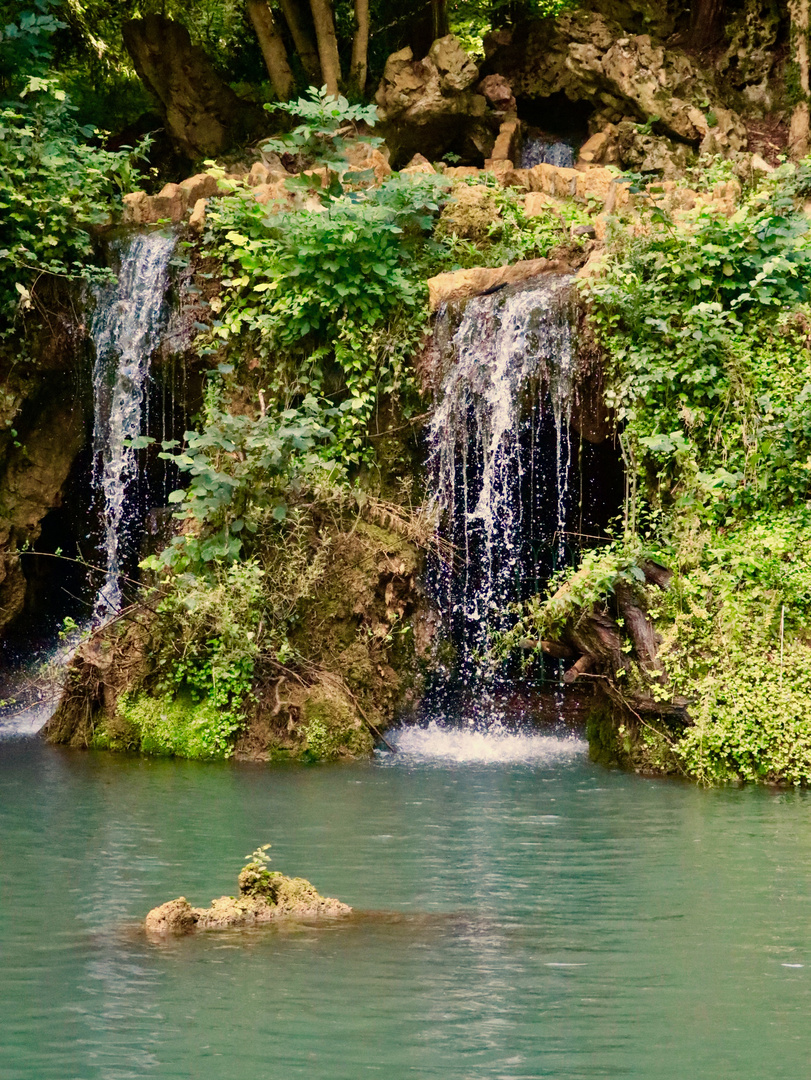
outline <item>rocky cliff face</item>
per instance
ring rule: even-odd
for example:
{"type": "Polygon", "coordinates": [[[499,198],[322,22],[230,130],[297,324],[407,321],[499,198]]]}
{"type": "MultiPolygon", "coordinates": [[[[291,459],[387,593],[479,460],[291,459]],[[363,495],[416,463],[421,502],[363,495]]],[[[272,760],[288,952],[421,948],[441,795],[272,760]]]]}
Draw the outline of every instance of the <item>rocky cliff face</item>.
{"type": "Polygon", "coordinates": [[[23,611],[27,582],[19,553],[37,542],[46,515],[61,505],[64,486],[73,464],[85,440],[87,420],[86,397],[79,372],[84,351],[84,330],[64,302],[39,329],[6,344],[0,352],[2,387],[0,394],[0,634],[23,611]]]}

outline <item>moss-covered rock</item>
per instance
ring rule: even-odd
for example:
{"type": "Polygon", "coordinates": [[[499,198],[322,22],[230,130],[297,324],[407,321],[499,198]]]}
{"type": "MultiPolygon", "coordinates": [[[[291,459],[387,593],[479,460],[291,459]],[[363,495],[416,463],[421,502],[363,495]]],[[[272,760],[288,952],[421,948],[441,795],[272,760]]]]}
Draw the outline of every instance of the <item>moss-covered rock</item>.
{"type": "Polygon", "coordinates": [[[151,910],[146,916],[145,927],[149,935],[186,934],[195,930],[240,928],[266,924],[286,918],[311,920],[332,919],[351,914],[351,907],[336,899],[321,896],[310,882],[302,878],[293,878],[276,871],[269,871],[264,861],[253,861],[245,866],[239,876],[239,896],[223,896],[213,900],[209,908],[195,908],[183,897],[169,901],[151,910]]]}
{"type": "Polygon", "coordinates": [[[339,688],[321,683],[307,689],[301,705],[302,725],[305,731],[305,747],[302,756],[316,760],[333,760],[344,757],[354,758],[368,756],[374,748],[374,740],[370,730],[360,717],[348,696],[339,688]]]}
{"type": "Polygon", "coordinates": [[[499,232],[502,222],[493,188],[482,185],[460,185],[455,189],[453,198],[442,210],[436,229],[438,236],[455,236],[482,243],[494,237],[499,232]]]}

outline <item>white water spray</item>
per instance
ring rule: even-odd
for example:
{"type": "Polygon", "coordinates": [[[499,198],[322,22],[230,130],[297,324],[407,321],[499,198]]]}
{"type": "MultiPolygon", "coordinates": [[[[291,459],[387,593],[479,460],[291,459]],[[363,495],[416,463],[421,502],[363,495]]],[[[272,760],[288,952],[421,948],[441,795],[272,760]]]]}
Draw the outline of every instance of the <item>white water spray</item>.
{"type": "Polygon", "coordinates": [[[522,149],[520,160],[520,167],[524,169],[531,168],[538,164],[545,163],[561,168],[573,168],[575,163],[575,152],[572,144],[563,140],[555,140],[551,137],[527,139],[522,149]]]}
{"type": "Polygon", "coordinates": [[[515,764],[549,767],[582,758],[587,751],[587,743],[575,736],[550,736],[531,731],[511,731],[497,722],[489,725],[486,730],[467,727],[447,726],[432,720],[426,727],[408,726],[391,733],[389,737],[398,752],[394,760],[405,757],[418,763],[439,765],[472,764],[492,765],[515,764]]]}
{"type": "Polygon", "coordinates": [[[141,434],[150,360],[158,344],[165,320],[169,262],[175,245],[175,236],[154,232],[132,236],[123,250],[118,281],[100,291],[91,329],[96,355],[93,376],[94,395],[93,480],[104,499],[104,550],[106,574],[94,606],[94,618],[101,621],[121,607],[121,559],[127,540],[127,505],[129,488],[136,474],[137,457],[129,442],[141,434]]]}
{"type": "Polygon", "coordinates": [[[547,393],[551,401],[556,437],[555,477],[542,478],[545,484],[553,483],[556,494],[555,522],[546,522],[547,532],[556,536],[560,561],[568,505],[571,458],[570,424],[574,369],[570,304],[571,277],[556,277],[527,289],[474,298],[467,303],[458,327],[449,342],[449,362],[430,429],[436,503],[443,518],[453,526],[457,549],[453,583],[463,576],[461,587],[450,582],[446,592],[464,629],[460,641],[462,677],[467,682],[480,681],[493,632],[501,627],[512,603],[520,598],[521,581],[534,571],[524,564],[522,545],[523,524],[533,508],[524,505],[525,471],[536,467],[535,457],[521,453],[523,414],[542,407],[547,393]],[[532,394],[541,395],[534,403],[525,399],[532,394]]]}

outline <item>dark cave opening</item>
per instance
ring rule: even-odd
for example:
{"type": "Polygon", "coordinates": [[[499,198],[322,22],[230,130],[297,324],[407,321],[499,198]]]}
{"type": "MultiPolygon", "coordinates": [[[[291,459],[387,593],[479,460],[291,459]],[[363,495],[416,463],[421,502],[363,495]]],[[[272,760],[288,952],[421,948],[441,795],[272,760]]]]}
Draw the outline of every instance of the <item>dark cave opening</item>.
{"type": "MultiPolygon", "coordinates": [[[[94,482],[93,425],[89,419],[83,447],[77,454],[57,504],[42,519],[38,539],[19,555],[26,584],[24,608],[5,631],[2,649],[7,664],[27,663],[52,649],[66,618],[81,625],[90,621],[96,596],[104,580],[104,555],[103,550],[104,502],[94,482]]],[[[136,583],[140,578],[139,562],[167,542],[174,526],[167,495],[178,486],[178,468],[161,457],[163,441],[180,437],[189,424],[180,362],[155,366],[149,380],[144,411],[144,430],[156,440],[150,446],[137,450],[137,469],[128,490],[126,504],[126,527],[121,538],[122,572],[133,582],[122,589],[125,599],[134,596],[136,583]]]]}

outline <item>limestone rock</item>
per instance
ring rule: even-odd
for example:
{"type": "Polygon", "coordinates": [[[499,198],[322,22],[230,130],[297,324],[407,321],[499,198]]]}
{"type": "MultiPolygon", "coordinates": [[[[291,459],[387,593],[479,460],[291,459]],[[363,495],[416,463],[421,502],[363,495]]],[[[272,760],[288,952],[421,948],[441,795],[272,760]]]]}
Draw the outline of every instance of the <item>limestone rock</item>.
{"type": "Polygon", "coordinates": [[[400,173],[411,174],[415,175],[422,174],[435,174],[436,170],[432,164],[421,154],[417,153],[411,158],[406,167],[400,170],[400,173]]]}
{"type": "Polygon", "coordinates": [[[145,191],[134,191],[123,196],[122,223],[128,225],[141,225],[150,223],[154,220],[151,215],[152,213],[151,200],[145,191]]]}
{"type": "Polygon", "coordinates": [[[517,106],[509,82],[501,74],[492,74],[485,77],[478,86],[478,90],[486,99],[489,105],[495,113],[500,114],[515,113],[517,106]]]}
{"type": "Polygon", "coordinates": [[[159,101],[167,132],[175,144],[192,159],[215,156],[256,127],[264,120],[260,109],[241,100],[217,74],[202,49],[192,44],[188,30],[181,23],[157,14],[148,14],[144,18],[125,22],[122,29],[124,42],[140,78],[159,101]]]}
{"type": "Polygon", "coordinates": [[[39,537],[43,520],[48,512],[61,504],[63,489],[74,461],[84,441],[84,417],[80,406],[74,407],[74,396],[68,388],[52,382],[41,398],[27,403],[28,415],[25,429],[21,424],[18,445],[10,450],[0,480],[0,630],[22,612],[26,591],[26,582],[17,552],[26,544],[33,544],[39,537]]]}
{"type": "Polygon", "coordinates": [[[167,183],[159,194],[152,197],[151,202],[152,212],[155,220],[169,219],[172,223],[179,223],[185,215],[186,205],[185,193],[177,183],[167,183]]]}
{"type": "Polygon", "coordinates": [[[609,124],[602,130],[594,134],[581,146],[576,167],[582,169],[591,165],[617,165],[620,160],[620,150],[618,140],[618,130],[615,125],[609,124]]]}
{"type": "Polygon", "coordinates": [[[672,175],[680,175],[696,156],[693,150],[683,143],[649,133],[640,132],[638,125],[631,121],[623,121],[616,127],[616,145],[619,157],[626,168],[639,172],[656,172],[668,177],[672,175]]]}
{"type": "Polygon", "coordinates": [[[541,258],[533,260],[525,260],[506,266],[491,268],[479,267],[440,274],[428,280],[429,294],[429,304],[432,310],[436,310],[442,303],[482,294],[508,284],[520,282],[543,273],[564,272],[572,267],[565,265],[563,261],[541,258]]]}
{"type": "Polygon", "coordinates": [[[252,189],[253,196],[257,202],[262,205],[266,205],[274,203],[280,205],[291,202],[292,198],[291,194],[287,188],[285,180],[278,180],[271,183],[263,183],[258,185],[252,189]]]}
{"type": "Polygon", "coordinates": [[[518,161],[520,156],[522,137],[522,126],[517,115],[511,114],[501,124],[491,155],[490,162],[501,160],[518,161]]]}
{"type": "Polygon", "coordinates": [[[545,194],[541,192],[530,192],[525,196],[524,203],[524,213],[526,217],[534,217],[541,216],[550,212],[554,207],[554,201],[545,194]]]}
{"type": "Polygon", "coordinates": [[[762,111],[769,111],[772,106],[770,79],[778,52],[775,48],[780,28],[780,8],[773,0],[745,0],[742,7],[729,15],[725,22],[726,49],[716,61],[716,68],[732,86],[738,89],[749,106],[758,105],[762,111]]]}
{"type": "Polygon", "coordinates": [[[436,160],[452,147],[461,147],[470,136],[476,141],[473,153],[489,154],[489,148],[482,149],[478,144],[486,141],[490,129],[480,124],[486,113],[487,99],[472,88],[478,80],[478,69],[453,34],[434,42],[427,57],[416,61],[409,46],[388,57],[376,96],[382,129],[395,161],[407,161],[417,150],[436,160]]]}
{"type": "Polygon", "coordinates": [[[460,93],[467,89],[477,81],[479,73],[476,65],[453,34],[449,34],[433,42],[427,57],[432,61],[440,75],[440,86],[444,94],[460,93]]]}
{"type": "Polygon", "coordinates": [[[223,896],[213,900],[209,908],[195,908],[183,897],[169,901],[151,910],[146,916],[145,925],[148,936],[187,934],[195,930],[218,930],[249,927],[265,924],[287,918],[296,918],[308,920],[332,919],[348,915],[352,909],[341,901],[321,896],[310,882],[302,878],[290,878],[275,872],[254,873],[251,877],[249,864],[240,875],[240,893],[237,897],[223,896]],[[254,883],[258,878],[262,879],[259,887],[254,883]]]}
{"type": "Polygon", "coordinates": [[[183,180],[179,185],[184,197],[187,206],[194,207],[199,199],[215,197],[223,193],[219,187],[217,179],[209,173],[200,173],[183,180]]]}
{"type": "Polygon", "coordinates": [[[472,166],[456,166],[445,169],[443,175],[452,180],[460,180],[477,179],[480,174],[480,170],[472,166]]]}
{"type": "Polygon", "coordinates": [[[488,158],[485,162],[485,170],[493,174],[502,186],[511,186],[511,181],[515,171],[514,164],[512,159],[506,159],[488,158]]]}
{"type": "Polygon", "coordinates": [[[188,223],[190,228],[195,231],[201,232],[205,223],[206,210],[208,202],[208,198],[198,198],[195,203],[188,223]]]}
{"type": "Polygon", "coordinates": [[[386,157],[380,149],[363,142],[350,142],[345,147],[344,152],[346,159],[354,172],[369,172],[373,174],[373,182],[381,183],[391,174],[392,170],[386,157]]]}
{"type": "Polygon", "coordinates": [[[746,130],[739,116],[724,103],[711,71],[700,66],[679,49],[666,47],[646,34],[627,35],[619,23],[587,7],[563,15],[556,19],[531,23],[525,33],[502,42],[489,56],[487,68],[507,76],[516,96],[540,99],[564,92],[571,101],[588,101],[598,107],[595,124],[599,128],[628,116],[635,120],[656,120],[658,133],[684,140],[695,146],[711,135],[724,152],[734,152],[746,147],[746,130]]]}
{"type": "Polygon", "coordinates": [[[151,934],[181,934],[190,932],[195,928],[197,917],[192,907],[185,897],[179,897],[151,910],[146,917],[145,924],[147,932],[151,934]]]}

